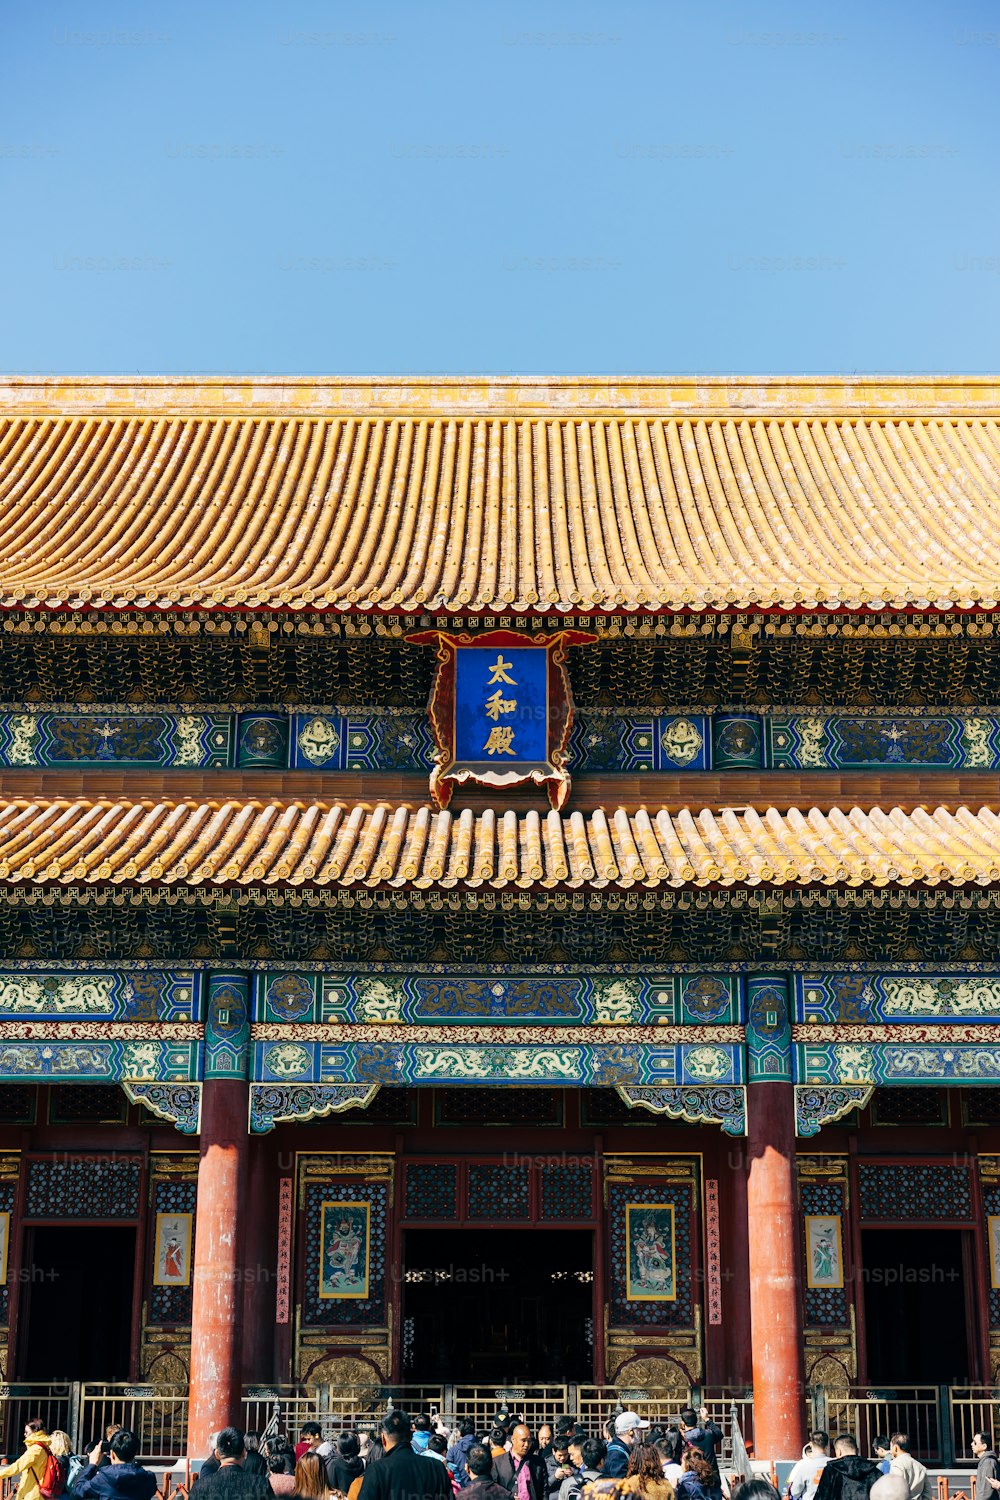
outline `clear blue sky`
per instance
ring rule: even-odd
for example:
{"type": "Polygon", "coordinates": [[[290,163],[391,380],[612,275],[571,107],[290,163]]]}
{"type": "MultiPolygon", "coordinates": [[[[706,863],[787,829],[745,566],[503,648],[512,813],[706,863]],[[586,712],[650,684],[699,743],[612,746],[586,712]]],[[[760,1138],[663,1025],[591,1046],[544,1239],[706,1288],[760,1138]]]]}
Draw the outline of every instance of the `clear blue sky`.
{"type": "Polygon", "coordinates": [[[137,0],[9,0],[0,13],[0,167],[2,175],[0,370],[31,373],[660,373],[914,371],[995,372],[1000,366],[1000,9],[985,3],[786,3],[548,0],[444,0],[423,4],[203,0],[147,5],[137,0]]]}

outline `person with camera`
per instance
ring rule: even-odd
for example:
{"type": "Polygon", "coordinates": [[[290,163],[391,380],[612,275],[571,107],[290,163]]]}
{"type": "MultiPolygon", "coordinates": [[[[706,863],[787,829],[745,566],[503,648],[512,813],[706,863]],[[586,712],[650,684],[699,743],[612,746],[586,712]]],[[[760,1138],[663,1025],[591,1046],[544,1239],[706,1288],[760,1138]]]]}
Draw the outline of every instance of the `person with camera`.
{"type": "Polygon", "coordinates": [[[104,1444],[100,1439],[88,1455],[88,1463],[77,1479],[74,1493],[81,1500],[151,1500],[157,1489],[156,1476],[137,1462],[138,1437],[126,1428],[117,1429],[108,1441],[109,1461],[106,1467],[100,1467],[104,1444]]]}

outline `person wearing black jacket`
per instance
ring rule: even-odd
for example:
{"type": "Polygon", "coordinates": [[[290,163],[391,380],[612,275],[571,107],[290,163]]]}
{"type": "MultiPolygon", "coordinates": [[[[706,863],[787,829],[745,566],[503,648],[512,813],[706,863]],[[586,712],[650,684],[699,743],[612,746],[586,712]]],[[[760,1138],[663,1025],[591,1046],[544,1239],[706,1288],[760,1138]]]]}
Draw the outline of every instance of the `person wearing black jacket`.
{"type": "Polygon", "coordinates": [[[339,1434],[335,1450],[326,1458],[326,1470],[327,1482],[331,1490],[335,1490],[347,1495],[351,1484],[364,1473],[364,1465],[360,1457],[360,1442],[356,1433],[344,1430],[339,1434]]]}
{"type": "Polygon", "coordinates": [[[385,1454],[384,1460],[366,1467],[360,1491],[360,1500],[452,1500],[453,1492],[448,1470],[445,1465],[414,1452],[411,1443],[412,1430],[410,1420],[405,1412],[395,1409],[386,1414],[381,1425],[381,1439],[385,1454]]]}
{"type": "Polygon", "coordinates": [[[215,1453],[219,1460],[219,1468],[208,1476],[199,1478],[197,1485],[197,1500],[273,1500],[273,1493],[266,1473],[262,1474],[247,1472],[243,1467],[246,1454],[242,1430],[228,1426],[220,1431],[216,1439],[215,1453]]]}
{"type": "Polygon", "coordinates": [[[828,1461],[821,1470],[818,1479],[814,1500],[866,1500],[874,1483],[882,1477],[879,1462],[861,1458],[855,1440],[847,1434],[835,1439],[835,1458],[828,1461]]]}
{"type": "Polygon", "coordinates": [[[549,1488],[549,1473],[545,1461],[535,1449],[532,1432],[526,1424],[518,1423],[510,1432],[511,1452],[502,1454],[495,1462],[493,1468],[493,1480],[509,1491],[515,1500],[548,1500],[549,1488]]]}

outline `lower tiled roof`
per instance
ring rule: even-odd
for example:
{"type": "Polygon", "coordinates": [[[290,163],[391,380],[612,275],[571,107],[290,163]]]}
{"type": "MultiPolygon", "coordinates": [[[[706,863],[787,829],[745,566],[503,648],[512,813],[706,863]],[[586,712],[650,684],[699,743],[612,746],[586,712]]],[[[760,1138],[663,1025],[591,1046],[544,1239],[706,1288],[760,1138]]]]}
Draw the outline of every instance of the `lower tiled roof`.
{"type": "Polygon", "coordinates": [[[1000,818],[990,807],[904,811],[897,808],[841,811],[754,809],[600,811],[571,813],[438,811],[426,806],[258,801],[181,801],[14,798],[0,802],[0,881],[12,882],[290,885],[310,883],[322,886],[581,888],[783,884],[1000,884],[1000,818]]]}

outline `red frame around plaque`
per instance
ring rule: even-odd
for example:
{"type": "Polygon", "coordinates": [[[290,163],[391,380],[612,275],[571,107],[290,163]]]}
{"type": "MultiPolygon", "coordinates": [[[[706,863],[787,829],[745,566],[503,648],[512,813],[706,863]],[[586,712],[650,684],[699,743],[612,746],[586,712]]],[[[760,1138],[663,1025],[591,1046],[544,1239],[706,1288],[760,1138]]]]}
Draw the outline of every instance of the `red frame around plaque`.
{"type": "Polygon", "coordinates": [[[571,646],[593,644],[598,637],[590,632],[572,629],[528,634],[502,628],[479,634],[431,629],[408,634],[408,643],[436,647],[437,664],[428,711],[436,746],[436,764],[430,776],[429,791],[438,808],[449,805],[455,786],[470,781],[489,786],[518,786],[530,781],[546,787],[551,805],[559,810],[567,803],[572,781],[565,765],[566,750],[575,712],[566,666],[566,651],[571,646]],[[456,651],[462,647],[505,649],[544,648],[548,654],[547,759],[542,767],[489,771],[455,760],[456,651]]]}

